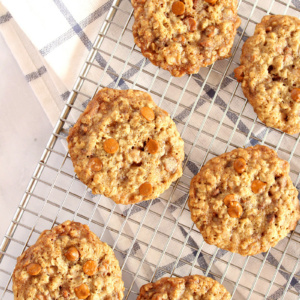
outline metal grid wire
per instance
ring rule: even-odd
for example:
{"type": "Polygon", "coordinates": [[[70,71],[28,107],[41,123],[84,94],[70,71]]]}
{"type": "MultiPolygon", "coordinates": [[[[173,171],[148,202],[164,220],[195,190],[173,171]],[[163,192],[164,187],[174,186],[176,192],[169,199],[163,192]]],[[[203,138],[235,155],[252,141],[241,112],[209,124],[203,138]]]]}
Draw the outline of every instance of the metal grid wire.
{"type": "Polygon", "coordinates": [[[287,14],[299,17],[299,10],[293,6],[293,1],[268,0],[262,1],[239,1],[239,15],[242,21],[232,49],[232,57],[200,70],[199,74],[177,78],[171,77],[169,73],[154,66],[145,59],[134,44],[132,35],[133,13],[129,0],[115,0],[91,50],[27,189],[1,245],[0,258],[0,289],[1,299],[13,299],[11,275],[18,256],[34,243],[41,232],[69,219],[88,224],[99,237],[113,248],[120,263],[125,284],[125,299],[135,299],[141,285],[164,276],[185,276],[191,274],[201,274],[212,277],[224,285],[235,299],[299,299],[300,273],[300,226],[268,252],[251,257],[245,257],[222,250],[205,243],[201,235],[190,219],[190,214],[186,203],[191,178],[208,159],[236,148],[261,143],[275,149],[281,158],[288,160],[291,165],[291,177],[297,188],[300,176],[300,155],[299,136],[291,136],[267,127],[258,120],[233,76],[233,70],[238,64],[243,42],[253,33],[255,26],[265,14],[287,14]],[[65,141],[69,129],[74,123],[88,102],[99,89],[106,86],[117,88],[134,88],[149,92],[157,103],[171,114],[185,143],[184,175],[157,199],[130,206],[121,206],[102,196],[94,196],[75,176],[65,141]]]}

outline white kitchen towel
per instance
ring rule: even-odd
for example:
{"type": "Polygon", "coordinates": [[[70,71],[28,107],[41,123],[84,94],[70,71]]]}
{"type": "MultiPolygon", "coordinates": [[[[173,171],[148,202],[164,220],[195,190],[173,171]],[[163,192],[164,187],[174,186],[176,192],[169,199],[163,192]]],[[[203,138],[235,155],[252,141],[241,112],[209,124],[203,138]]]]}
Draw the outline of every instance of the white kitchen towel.
{"type": "Polygon", "coordinates": [[[56,123],[60,113],[79,73],[103,21],[112,3],[112,0],[107,1],[101,0],[79,0],[75,1],[57,0],[4,0],[0,4],[0,30],[26,78],[49,118],[52,125],[56,123]]]}
{"type": "MultiPolygon", "coordinates": [[[[4,5],[0,4],[0,30],[34,92],[44,108],[52,124],[55,124],[93,43],[113,0],[1,0],[4,5]]],[[[157,279],[175,270],[183,276],[194,262],[204,270],[211,270],[211,256],[205,255],[205,251],[212,253],[216,249],[204,243],[197,231],[188,232],[191,222],[189,213],[184,208],[188,194],[177,188],[167,208],[162,198],[168,199],[170,190],[162,197],[133,206],[127,207],[120,206],[116,207],[120,216],[127,217],[136,222],[127,222],[124,226],[127,236],[134,237],[137,225],[144,221],[147,226],[142,226],[137,239],[120,240],[117,247],[125,252],[140,259],[136,262],[128,260],[129,269],[134,271],[147,252],[146,263],[139,272],[146,278],[151,278],[153,270],[158,267],[152,279],[157,279]],[[165,216],[161,221],[160,229],[167,234],[149,241],[150,234],[147,230],[157,226],[162,210],[165,216]],[[144,218],[144,208],[148,210],[149,206],[155,213],[153,219],[144,218]],[[161,250],[167,247],[172,256],[160,256],[161,250]],[[177,241],[184,241],[188,246],[181,248],[182,244],[178,247],[177,241]],[[149,251],[144,249],[151,241],[152,245],[149,251]],[[180,219],[179,225],[173,228],[173,223],[180,219]],[[198,252],[198,248],[205,249],[204,253],[198,252]],[[173,237],[167,241],[168,235],[173,237]]],[[[226,127],[222,125],[218,138],[210,144],[211,138],[219,129],[218,124],[209,118],[204,128],[209,134],[200,137],[197,141],[199,152],[194,151],[186,164],[185,173],[191,177],[197,173],[202,162],[207,159],[206,152],[202,153],[199,149],[212,149],[214,153],[222,153],[225,144],[219,141],[231,139],[233,145],[253,145],[259,142],[256,138],[266,137],[271,139],[276,138],[276,132],[271,132],[266,135],[267,127],[251,128],[253,121],[240,120],[238,114],[225,109],[237,82],[228,76],[223,80],[221,91],[217,91],[213,86],[217,86],[227,61],[220,62],[211,73],[208,83],[203,84],[209,68],[202,68],[198,74],[192,76],[189,84],[195,88],[195,94],[203,85],[202,98],[193,96],[180,98],[180,89],[187,78],[174,79],[171,86],[167,86],[169,73],[164,73],[166,80],[153,87],[158,91],[152,94],[156,101],[161,101],[157,95],[163,94],[165,84],[167,88],[166,98],[182,102],[180,106],[164,100],[161,105],[177,119],[180,130],[187,120],[196,127],[200,124],[197,113],[190,115],[191,109],[206,112],[211,109],[210,115],[230,126],[234,126],[243,134],[231,136],[226,127]],[[216,105],[211,108],[210,104],[213,99],[216,105]],[[244,138],[252,132],[248,140],[244,138]],[[193,163],[193,155],[198,164],[193,163]]],[[[153,75],[157,69],[141,57],[140,53],[132,51],[130,64],[119,63],[117,58],[111,62],[102,84],[112,87],[125,88],[131,87],[128,82],[136,82],[145,89],[148,83],[151,84],[153,76],[146,77],[148,70],[153,75]],[[141,65],[145,66],[147,72],[135,77],[141,65]],[[121,70],[126,82],[117,77],[121,70]]],[[[263,254],[258,255],[258,261],[250,259],[251,266],[247,265],[252,273],[258,272],[261,260],[266,259],[266,266],[271,268],[271,276],[277,266],[281,265],[276,278],[281,286],[287,283],[293,264],[287,260],[280,262],[281,252],[273,251],[267,256],[263,254]]],[[[239,14],[246,16],[252,15],[251,8],[259,3],[260,7],[255,11],[253,19],[258,22],[263,15],[270,12],[280,12],[282,1],[259,1],[240,1],[239,14]]],[[[95,61],[104,67],[115,44],[113,38],[118,39],[121,29],[126,22],[126,13],[121,13],[113,20],[116,25],[111,26],[108,31],[109,37],[102,46],[106,55],[95,61]]],[[[220,272],[225,269],[220,262],[229,260],[231,253],[219,249],[215,257],[213,269],[208,275],[214,278],[214,272],[220,272]]],[[[236,272],[229,272],[225,277],[233,282],[237,280],[241,267],[239,255],[235,255],[233,261],[237,265],[236,272]]],[[[267,299],[279,299],[284,291],[279,285],[274,285],[267,299]]],[[[291,280],[289,288],[296,293],[300,293],[299,272],[291,280]]],[[[185,132],[185,140],[194,141],[198,132],[189,126],[185,132]]],[[[294,144],[294,140],[283,139],[282,148],[290,149],[281,154],[287,156],[294,144]]],[[[88,97],[78,103],[76,99],[76,107],[82,110],[89,99],[88,97]]],[[[133,45],[131,32],[126,32],[128,39],[121,42],[133,45]]],[[[130,0],[121,0],[121,4],[130,12],[130,0]]],[[[300,9],[299,0],[285,1],[300,9]]],[[[289,248],[289,253],[297,252],[299,247],[295,244],[289,248]]],[[[112,222],[116,232],[121,228],[122,223],[112,222]]],[[[254,27],[254,22],[250,22],[246,33],[250,34],[254,27]]],[[[103,206],[111,207],[111,200],[101,200],[103,206]]],[[[96,214],[100,221],[103,217],[103,211],[98,210],[96,214]]],[[[128,48],[124,47],[124,60],[126,60],[128,48]]],[[[291,161],[292,168],[297,169],[296,162],[291,161]]],[[[235,294],[236,299],[244,299],[244,296],[235,294]]],[[[278,247],[284,252],[284,241],[278,247]]],[[[243,20],[243,27],[247,23],[247,16],[243,20]]],[[[238,29],[239,37],[244,27],[238,29]]],[[[123,53],[117,53],[117,57],[122,57],[123,53]]],[[[95,81],[100,80],[94,73],[95,81]]],[[[89,198],[98,199],[94,196],[90,194],[89,198]]],[[[299,13],[294,10],[295,15],[299,17],[299,13]]],[[[232,100],[231,107],[236,104],[232,100]]],[[[299,154],[299,146],[295,151],[299,154]]],[[[252,286],[252,282],[244,284],[252,286]]],[[[101,69],[100,76],[104,75],[101,69]]],[[[257,291],[261,286],[256,286],[257,291]]]]}

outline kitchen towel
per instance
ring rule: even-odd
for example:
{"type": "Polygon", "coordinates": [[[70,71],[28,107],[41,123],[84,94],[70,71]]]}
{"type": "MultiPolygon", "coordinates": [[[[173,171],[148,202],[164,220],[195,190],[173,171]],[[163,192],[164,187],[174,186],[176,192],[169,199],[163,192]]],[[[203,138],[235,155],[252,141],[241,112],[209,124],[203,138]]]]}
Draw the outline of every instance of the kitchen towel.
{"type": "Polygon", "coordinates": [[[44,109],[52,125],[55,125],[77,77],[103,21],[113,1],[83,0],[78,1],[48,0],[39,1],[35,0],[4,0],[0,6],[0,30],[27,80],[44,109]]]}

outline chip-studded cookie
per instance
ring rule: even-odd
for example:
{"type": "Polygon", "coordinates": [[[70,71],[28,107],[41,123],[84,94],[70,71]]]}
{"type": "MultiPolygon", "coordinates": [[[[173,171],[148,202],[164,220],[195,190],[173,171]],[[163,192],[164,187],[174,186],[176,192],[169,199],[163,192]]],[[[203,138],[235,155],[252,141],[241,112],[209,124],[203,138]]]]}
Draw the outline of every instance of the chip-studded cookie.
{"type": "Polygon", "coordinates": [[[196,176],[192,179],[188,202],[192,218],[207,243],[215,245],[220,248],[244,255],[254,255],[268,250],[295,228],[300,217],[298,193],[289,176],[289,163],[279,158],[276,152],[265,146],[258,145],[244,149],[240,148],[213,158],[204,165],[196,176]]]}
{"type": "Polygon", "coordinates": [[[35,244],[27,249],[18,259],[13,275],[13,286],[14,298],[19,300],[26,299],[48,300],[53,299],[88,299],[92,300],[109,299],[123,299],[123,294],[124,286],[121,275],[119,264],[112,249],[105,243],[101,242],[97,236],[89,230],[88,226],[75,222],[67,221],[49,230],[43,231],[35,244]]]}
{"type": "Polygon", "coordinates": [[[231,296],[224,286],[219,283],[211,278],[198,275],[192,275],[181,278],[177,277],[169,278],[163,278],[159,280],[154,283],[149,283],[142,286],[137,300],[158,299],[172,300],[183,299],[215,300],[230,300],[231,296]]]}
{"type": "Polygon", "coordinates": [[[253,36],[247,39],[243,46],[240,60],[242,65],[235,69],[235,75],[238,81],[240,81],[244,94],[253,107],[259,119],[268,126],[279,129],[287,133],[292,134],[300,132],[300,55],[299,51],[300,43],[300,21],[297,17],[275,15],[273,16],[265,16],[260,23],[256,25],[255,31],[253,36]]]}
{"type": "Polygon", "coordinates": [[[131,0],[134,10],[135,21],[133,27],[134,41],[141,50],[142,54],[150,60],[155,65],[167,70],[174,76],[197,73],[200,68],[211,64],[217,60],[229,57],[237,27],[240,25],[240,20],[237,16],[237,0],[185,0],[181,1],[175,0],[131,0]]]}
{"type": "Polygon", "coordinates": [[[117,90],[104,88],[90,101],[86,109],[69,133],[68,139],[70,155],[77,175],[81,181],[91,188],[94,194],[102,194],[121,204],[130,204],[156,198],[169,187],[171,183],[182,175],[182,162],[184,158],[184,144],[169,114],[156,105],[149,94],[141,91],[131,90],[117,90]]]}

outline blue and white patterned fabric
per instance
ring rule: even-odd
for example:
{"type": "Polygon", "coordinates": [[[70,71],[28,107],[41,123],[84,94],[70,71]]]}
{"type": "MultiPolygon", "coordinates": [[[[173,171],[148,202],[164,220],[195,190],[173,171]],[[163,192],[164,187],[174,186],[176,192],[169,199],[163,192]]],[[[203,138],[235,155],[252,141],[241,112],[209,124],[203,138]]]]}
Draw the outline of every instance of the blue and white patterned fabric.
{"type": "MultiPolygon", "coordinates": [[[[267,299],[280,299],[285,286],[289,281],[289,289],[293,290],[295,295],[300,293],[300,265],[296,267],[293,277],[288,276],[294,271],[295,261],[287,255],[281,262],[282,252],[300,257],[299,233],[286,251],[286,241],[279,242],[278,251],[260,254],[253,258],[244,258],[205,244],[198,231],[193,229],[188,210],[184,208],[188,196],[186,190],[178,188],[172,196],[168,191],[160,198],[133,206],[113,206],[120,216],[134,220],[125,224],[116,220],[111,226],[117,232],[121,228],[130,239],[122,237],[118,241],[118,246],[125,254],[120,260],[126,258],[127,268],[134,272],[138,267],[139,276],[154,281],[161,277],[172,274],[187,275],[194,263],[204,272],[210,270],[207,275],[218,280],[222,275],[228,262],[233,266],[226,274],[228,290],[232,291],[237,280],[244,286],[248,286],[249,290],[236,289],[234,299],[246,299],[250,289],[254,286],[255,291],[265,293],[264,281],[268,288],[276,269],[280,265],[274,283],[268,293],[267,299]],[[136,239],[136,231],[140,221],[150,224],[140,229],[136,239]],[[254,284],[255,274],[260,273],[263,279],[254,284]],[[153,228],[165,234],[152,236],[153,228]],[[167,208],[161,199],[170,199],[167,208]],[[149,210],[153,212],[149,217],[143,214],[149,210]],[[137,257],[138,261],[127,257],[129,252],[131,257],[137,257]],[[239,277],[243,268],[245,275],[239,277]],[[169,254],[162,257],[161,251],[169,254]],[[260,269],[263,261],[265,266],[260,269]],[[163,212],[164,218],[159,218],[163,212]],[[167,236],[173,236],[170,241],[167,236]],[[151,248],[146,247],[151,242],[151,248]],[[221,275],[216,278],[214,274],[221,275]]],[[[53,125],[56,123],[81,69],[113,1],[97,0],[3,0],[0,4],[0,30],[25,76],[53,125]]],[[[173,98],[174,102],[162,101],[162,107],[169,112],[177,122],[180,131],[185,130],[184,139],[192,142],[197,139],[198,150],[189,155],[181,182],[188,185],[188,179],[197,173],[202,163],[211,157],[206,153],[202,154],[201,149],[211,149],[213,153],[219,154],[236,146],[246,146],[255,145],[261,139],[268,143],[276,146],[276,141],[282,145],[283,150],[280,157],[288,159],[291,151],[300,157],[300,146],[294,149],[295,140],[271,130],[266,134],[267,129],[264,125],[252,127],[253,123],[248,117],[242,118],[232,111],[239,109],[240,101],[229,98],[238,85],[232,75],[233,69],[228,70],[228,76],[222,81],[220,90],[215,89],[226,66],[226,61],[216,63],[213,71],[205,67],[187,80],[187,76],[175,79],[164,97],[173,98]],[[179,98],[181,88],[186,83],[196,92],[203,87],[201,97],[179,98]],[[190,114],[191,110],[203,112],[204,117],[208,109],[210,117],[202,124],[194,114],[190,114]],[[192,128],[204,125],[201,135],[197,137],[197,131],[192,128]],[[225,125],[220,128],[214,120],[220,120],[225,125]],[[193,126],[186,129],[183,125],[187,122],[193,126]],[[216,131],[219,138],[211,140],[216,131]],[[180,98],[182,106],[174,104],[180,98]],[[214,100],[215,107],[210,106],[210,100],[214,100]],[[232,125],[237,132],[232,136],[232,125]],[[210,71],[208,83],[204,81],[210,71]],[[229,99],[231,109],[226,109],[229,99]],[[231,140],[230,148],[225,142],[231,140]]],[[[253,12],[252,23],[247,24],[247,17],[242,20],[248,26],[242,39],[253,33],[254,27],[265,13],[284,13],[285,2],[300,10],[300,1],[240,0],[239,15],[251,15],[252,7],[259,5],[259,9],[253,12]]],[[[127,65],[126,70],[122,70],[124,78],[135,81],[135,76],[141,66],[154,73],[157,68],[142,58],[140,53],[132,52],[131,66],[127,65]]],[[[131,88],[128,82],[111,74],[118,73],[119,66],[116,60],[109,64],[107,75],[103,81],[107,87],[131,88]]],[[[298,184],[299,162],[291,160],[291,168],[295,171],[292,178],[298,184]]],[[[102,67],[106,66],[109,56],[97,54],[95,61],[102,67]]],[[[163,93],[168,79],[155,86],[158,96],[163,93]]],[[[121,0],[123,10],[131,11],[130,0],[121,0]]],[[[243,111],[246,116],[255,114],[248,104],[243,111]]],[[[121,16],[113,18],[115,23],[120,22],[122,28],[126,20],[121,16]]],[[[150,80],[141,74],[137,82],[141,85],[150,80]]],[[[104,199],[102,206],[112,207],[110,199],[104,199]]],[[[112,37],[122,29],[109,28],[112,37]]],[[[87,105],[88,98],[80,102],[80,109],[87,105]]],[[[240,48],[233,59],[238,65],[240,48]]],[[[99,219],[105,219],[102,212],[97,212],[99,219]]],[[[238,29],[237,38],[244,31],[242,27],[238,29]]],[[[135,281],[133,288],[137,292],[139,284],[135,281]]],[[[239,88],[236,93],[242,98],[243,94],[239,88]]],[[[299,11],[292,10],[295,16],[299,17],[299,11]]],[[[128,40],[133,40],[130,32],[123,35],[129,34],[128,40]]],[[[163,70],[164,77],[168,78],[169,74],[163,70]]],[[[153,94],[155,101],[159,103],[159,99],[153,94]]],[[[115,242],[111,234],[111,246],[115,242]]],[[[107,52],[111,51],[107,41],[107,52]]],[[[90,199],[95,199],[94,195],[89,194],[90,199]]],[[[252,299],[261,299],[253,295],[252,299]]],[[[191,149],[186,147],[186,154],[191,149]]],[[[116,54],[121,57],[123,53],[116,54]]],[[[131,284],[129,278],[127,284],[131,284]]]]}
{"type": "Polygon", "coordinates": [[[0,30],[25,76],[53,125],[57,122],[58,117],[79,73],[103,21],[113,1],[87,0],[83,1],[45,0],[41,1],[33,0],[4,1],[0,5],[0,30]]]}

